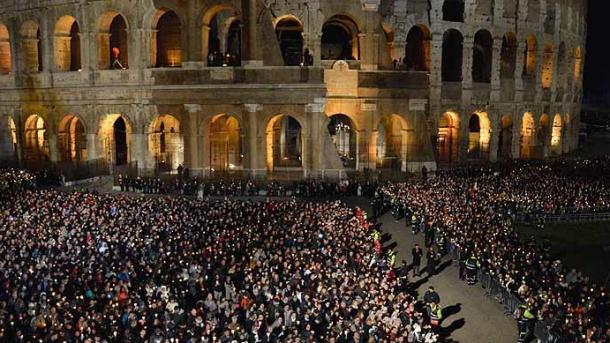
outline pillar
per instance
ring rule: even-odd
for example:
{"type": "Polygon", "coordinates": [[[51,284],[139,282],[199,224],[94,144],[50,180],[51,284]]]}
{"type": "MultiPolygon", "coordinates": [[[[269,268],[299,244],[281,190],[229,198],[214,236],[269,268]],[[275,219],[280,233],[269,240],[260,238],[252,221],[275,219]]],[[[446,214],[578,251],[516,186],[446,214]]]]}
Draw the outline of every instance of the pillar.
{"type": "Polygon", "coordinates": [[[200,158],[200,144],[201,140],[199,134],[199,128],[198,117],[202,109],[201,105],[197,104],[185,104],[185,108],[188,113],[188,136],[187,141],[189,154],[184,157],[188,157],[188,161],[186,165],[193,171],[202,169],[200,158]]]}
{"type": "Polygon", "coordinates": [[[201,36],[202,46],[202,56],[203,64],[204,66],[208,66],[209,44],[209,38],[210,26],[206,24],[203,24],[201,31],[202,37],[201,36]]]}
{"type": "Polygon", "coordinates": [[[147,146],[148,140],[146,134],[141,132],[135,132],[135,129],[131,136],[130,157],[131,162],[137,162],[138,172],[142,171],[147,172],[153,169],[154,167],[151,162],[152,162],[148,152],[147,146]]]}
{"type": "Polygon", "coordinates": [[[87,133],[86,135],[87,143],[87,159],[90,160],[95,160],[99,158],[103,158],[103,156],[100,156],[99,142],[99,138],[97,134],[95,132],[93,133],[87,133]]]}
{"type": "Polygon", "coordinates": [[[258,14],[257,7],[257,0],[242,0],[243,17],[245,21],[244,31],[242,37],[245,37],[242,41],[242,60],[244,66],[263,66],[262,56],[260,56],[260,49],[258,49],[259,44],[258,39],[258,32],[257,18],[258,14]]]}
{"type": "Polygon", "coordinates": [[[263,108],[262,105],[256,104],[244,104],[244,110],[243,114],[244,120],[247,124],[246,136],[247,142],[247,158],[244,160],[245,164],[245,169],[249,169],[252,176],[264,176],[266,173],[266,158],[265,151],[263,148],[266,143],[265,130],[265,123],[261,123],[260,128],[258,117],[263,108]]]}
{"type": "Polygon", "coordinates": [[[499,115],[492,115],[488,113],[489,118],[490,122],[491,135],[489,149],[489,161],[493,162],[497,162],[499,143],[499,139],[502,132],[501,124],[501,120],[499,115]]]}

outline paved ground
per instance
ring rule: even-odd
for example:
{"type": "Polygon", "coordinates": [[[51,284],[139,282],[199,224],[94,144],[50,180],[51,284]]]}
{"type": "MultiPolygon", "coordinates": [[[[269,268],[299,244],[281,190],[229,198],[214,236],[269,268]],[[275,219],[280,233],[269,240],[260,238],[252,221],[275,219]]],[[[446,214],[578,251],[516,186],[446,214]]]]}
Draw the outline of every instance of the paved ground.
{"type": "MultiPolygon", "coordinates": [[[[440,268],[446,266],[443,270],[429,279],[423,274],[423,278],[411,278],[410,281],[420,285],[417,289],[421,297],[431,284],[441,296],[441,303],[447,314],[442,324],[444,334],[448,335],[449,341],[465,343],[513,343],[517,341],[517,331],[515,321],[509,316],[504,316],[502,306],[494,299],[486,296],[483,289],[478,285],[470,286],[458,279],[458,269],[445,262],[440,264],[440,268]]],[[[397,264],[404,260],[411,264],[411,250],[416,243],[423,247],[424,243],[422,235],[415,236],[406,228],[404,220],[397,223],[388,212],[378,220],[382,223],[382,232],[390,235],[391,239],[385,245],[396,243],[395,251],[397,251],[397,264]]],[[[353,198],[346,201],[349,205],[358,206],[367,209],[367,213],[372,213],[369,206],[364,199],[353,198]]],[[[425,257],[422,261],[422,269],[425,265],[425,257]]]]}

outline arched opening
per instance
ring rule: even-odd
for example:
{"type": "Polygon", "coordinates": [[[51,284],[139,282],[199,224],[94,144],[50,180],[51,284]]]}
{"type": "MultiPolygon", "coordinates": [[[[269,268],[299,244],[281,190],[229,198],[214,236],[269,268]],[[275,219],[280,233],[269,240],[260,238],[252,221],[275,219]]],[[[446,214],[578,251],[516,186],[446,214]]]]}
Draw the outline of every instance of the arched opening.
{"type": "Polygon", "coordinates": [[[296,66],[304,63],[303,58],[303,26],[297,19],[290,17],[280,20],[276,25],[275,30],[285,65],[290,66],[296,66]]]}
{"type": "Polygon", "coordinates": [[[359,60],[359,47],[358,38],[359,30],[357,24],[349,17],[342,15],[335,15],[325,22],[322,29],[321,46],[321,56],[322,60],[359,60]]]}
{"type": "Polygon", "coordinates": [[[442,80],[449,82],[462,82],[462,69],[463,47],[463,36],[458,30],[451,29],[446,31],[443,37],[442,60],[442,80]]]}
{"type": "Polygon", "coordinates": [[[534,148],[535,142],[535,135],[536,127],[534,119],[532,114],[528,112],[523,114],[521,126],[520,145],[520,158],[525,159],[533,158],[535,154],[534,148]]]}
{"type": "Polygon", "coordinates": [[[299,122],[293,117],[286,115],[277,115],[268,122],[266,134],[267,152],[267,163],[269,171],[273,171],[279,168],[298,168],[302,167],[302,128],[299,122]]]}
{"type": "Polygon", "coordinates": [[[563,132],[562,119],[560,114],[556,114],[553,120],[553,124],[551,138],[551,154],[556,156],[562,154],[562,136],[563,132]]]}
{"type": "Polygon", "coordinates": [[[436,158],[438,163],[449,164],[458,160],[459,142],[459,116],[457,113],[449,112],[444,112],[439,121],[436,139],[436,158]]]}
{"type": "Polygon", "coordinates": [[[105,117],[100,126],[99,136],[101,140],[104,156],[108,163],[119,166],[127,164],[130,160],[132,127],[121,114],[112,114],[105,117]]]}
{"type": "Polygon", "coordinates": [[[485,30],[480,30],[475,34],[473,50],[473,58],[472,77],[474,82],[490,83],[491,79],[492,61],[493,50],[492,52],[493,39],[489,31],[485,30]]]}
{"type": "Polygon", "coordinates": [[[215,117],[210,124],[210,166],[214,172],[223,171],[243,169],[242,133],[239,120],[234,116],[222,114],[215,117]]]}
{"type": "Polygon", "coordinates": [[[535,35],[531,35],[526,38],[524,53],[524,59],[523,76],[532,78],[536,76],[537,63],[536,59],[537,51],[537,41],[535,35]]]}
{"type": "Polygon", "coordinates": [[[208,66],[237,66],[241,65],[241,46],[242,24],[238,14],[233,8],[225,7],[216,10],[209,20],[206,24],[209,28],[208,35],[208,53],[207,57],[208,61],[208,66]]]}
{"type": "Polygon", "coordinates": [[[565,77],[566,75],[566,71],[569,67],[566,64],[566,52],[565,43],[561,42],[558,48],[557,55],[557,66],[558,64],[557,73],[558,73],[557,78],[557,83],[559,88],[563,88],[566,81],[565,77]]]}
{"type": "Polygon", "coordinates": [[[80,28],[75,18],[71,16],[62,16],[57,22],[55,26],[54,37],[55,46],[54,47],[56,71],[77,71],[81,69],[80,28]]]}
{"type": "Polygon", "coordinates": [[[511,116],[506,115],[501,118],[501,130],[499,138],[498,147],[498,158],[503,159],[507,159],[512,157],[512,152],[513,130],[513,121],[511,116]]]}
{"type": "Polygon", "coordinates": [[[430,34],[426,26],[418,25],[412,27],[408,33],[407,38],[407,43],[405,52],[407,69],[413,71],[428,71],[430,67],[430,34]]]}
{"type": "Polygon", "coordinates": [[[514,77],[516,66],[517,46],[517,42],[515,34],[511,32],[505,34],[502,41],[501,54],[501,67],[500,74],[501,78],[511,79],[514,77]]]}
{"type": "Polygon", "coordinates": [[[87,140],[85,128],[81,120],[76,115],[66,115],[59,124],[58,139],[58,146],[60,154],[60,158],[62,162],[80,162],[87,159],[87,140]]]}
{"type": "Polygon", "coordinates": [[[30,161],[47,161],[49,157],[49,150],[47,134],[47,127],[44,119],[38,115],[30,115],[25,122],[25,145],[23,153],[24,153],[24,159],[30,161]]]}
{"type": "Polygon", "coordinates": [[[445,0],[443,4],[442,10],[443,14],[443,21],[460,22],[464,22],[464,0],[445,0]]]}
{"type": "Polygon", "coordinates": [[[541,79],[543,89],[548,89],[552,86],[553,80],[553,48],[552,44],[548,43],[545,46],[543,60],[542,78],[541,79]]]}
{"type": "Polygon", "coordinates": [[[129,61],[128,58],[128,34],[127,23],[124,17],[116,12],[112,11],[104,14],[100,21],[100,32],[98,35],[99,69],[127,69],[129,61]]]}
{"type": "Polygon", "coordinates": [[[401,171],[403,162],[407,160],[408,155],[407,146],[408,139],[407,132],[408,128],[405,122],[397,115],[390,115],[382,118],[379,122],[377,128],[376,146],[377,168],[382,169],[389,169],[397,171],[401,171]]]}
{"type": "Polygon", "coordinates": [[[575,55],[574,68],[574,72],[573,70],[574,76],[574,80],[577,84],[578,83],[580,79],[582,67],[582,51],[580,47],[576,47],[574,55],[575,55]]]}
{"type": "Polygon", "coordinates": [[[34,21],[25,21],[21,27],[20,32],[21,50],[23,55],[22,62],[24,71],[30,73],[42,72],[43,68],[42,60],[41,37],[39,27],[34,21]]]}
{"type": "Polygon", "coordinates": [[[184,161],[184,144],[180,129],[180,123],[178,119],[171,115],[159,115],[150,125],[148,129],[148,143],[149,151],[155,163],[155,169],[163,171],[172,171],[177,169],[184,161]]]}
{"type": "Polygon", "coordinates": [[[467,154],[468,158],[473,159],[488,159],[489,155],[489,149],[491,134],[491,125],[487,113],[483,112],[477,112],[472,114],[469,120],[469,130],[467,154]]]}
{"type": "Polygon", "coordinates": [[[0,74],[9,74],[12,70],[12,60],[9,31],[5,25],[0,23],[0,74]]]}
{"type": "Polygon", "coordinates": [[[18,146],[17,129],[14,121],[12,117],[8,116],[8,126],[11,140],[11,144],[13,156],[15,156],[16,157],[18,146]]]}
{"type": "Polygon", "coordinates": [[[159,17],[155,25],[156,33],[155,42],[156,52],[154,65],[157,67],[180,67],[182,60],[182,38],[181,33],[182,29],[180,19],[174,11],[171,10],[159,11],[159,17]]]}
{"type": "Polygon", "coordinates": [[[539,144],[543,150],[544,152],[548,147],[550,143],[549,137],[550,129],[550,120],[548,115],[546,114],[542,114],[540,121],[538,133],[538,140],[539,144]]]}
{"type": "Polygon", "coordinates": [[[357,160],[357,134],[352,120],[346,114],[335,114],[331,116],[327,128],[328,130],[337,152],[345,168],[356,168],[357,160]]]}

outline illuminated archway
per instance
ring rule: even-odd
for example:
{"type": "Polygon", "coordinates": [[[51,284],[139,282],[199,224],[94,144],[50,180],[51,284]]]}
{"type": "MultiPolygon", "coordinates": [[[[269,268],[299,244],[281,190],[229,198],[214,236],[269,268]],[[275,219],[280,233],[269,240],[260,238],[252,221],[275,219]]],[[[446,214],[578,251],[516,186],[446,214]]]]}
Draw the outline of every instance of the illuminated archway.
{"type": "Polygon", "coordinates": [[[127,22],[124,16],[117,12],[113,11],[109,11],[102,15],[99,24],[99,32],[97,41],[98,45],[98,55],[99,63],[98,67],[101,69],[127,69],[129,61],[128,56],[128,33],[127,22]]]}
{"type": "Polygon", "coordinates": [[[551,155],[561,155],[563,150],[562,146],[563,142],[562,140],[563,130],[563,126],[562,119],[560,114],[556,114],[553,120],[553,124],[551,136],[551,155]]]}
{"type": "Polygon", "coordinates": [[[330,120],[327,128],[331,137],[331,139],[342,162],[344,167],[349,168],[355,168],[357,163],[357,135],[355,126],[352,120],[346,114],[334,114],[329,117],[330,120]]]}
{"type": "Polygon", "coordinates": [[[30,115],[25,122],[24,131],[25,144],[24,149],[24,159],[30,161],[45,161],[49,159],[49,150],[47,132],[47,126],[45,121],[40,115],[30,115]]]}
{"type": "Polygon", "coordinates": [[[486,30],[479,30],[475,35],[474,39],[473,52],[472,78],[474,82],[489,83],[491,82],[492,61],[493,49],[492,51],[493,39],[490,32],[486,30]]]}
{"type": "Polygon", "coordinates": [[[469,130],[467,154],[468,157],[474,159],[487,159],[489,155],[489,151],[491,134],[491,125],[487,112],[475,112],[470,116],[469,123],[469,130]]]}
{"type": "Polygon", "coordinates": [[[102,148],[105,158],[109,164],[113,164],[118,166],[128,164],[131,159],[131,144],[132,128],[129,122],[120,114],[108,114],[102,121],[100,125],[99,136],[102,144],[102,148]]]}
{"type": "Polygon", "coordinates": [[[241,63],[241,46],[242,24],[238,12],[233,8],[229,6],[222,6],[211,9],[206,15],[207,18],[204,24],[208,31],[203,33],[207,35],[207,54],[208,66],[239,66],[241,63]]]}
{"type": "Polygon", "coordinates": [[[276,34],[280,47],[284,61],[284,64],[288,66],[295,66],[299,65],[303,62],[303,26],[295,17],[289,17],[282,19],[277,23],[275,28],[276,34]]]}
{"type": "Polygon", "coordinates": [[[18,146],[17,129],[15,123],[15,122],[12,117],[8,116],[8,127],[10,132],[11,138],[12,147],[13,149],[12,151],[15,155],[17,152],[18,146]]]}
{"type": "Polygon", "coordinates": [[[243,168],[242,134],[239,120],[235,116],[223,114],[214,117],[210,125],[210,165],[213,171],[229,171],[243,168]]]}
{"type": "Polygon", "coordinates": [[[10,37],[9,32],[7,28],[4,24],[0,23],[0,74],[9,74],[12,70],[12,58],[10,42],[10,37]]]}
{"type": "Polygon", "coordinates": [[[428,71],[430,67],[430,33],[428,28],[423,25],[415,25],[408,31],[405,55],[406,59],[406,65],[408,70],[421,71],[428,71]]]}
{"type": "Polygon", "coordinates": [[[554,75],[553,74],[553,45],[548,42],[545,46],[543,59],[542,80],[542,89],[549,89],[552,85],[554,75]]]}
{"type": "Polygon", "coordinates": [[[444,112],[439,121],[435,145],[436,143],[436,158],[439,163],[451,163],[458,160],[459,152],[459,114],[452,112],[444,112]]]}
{"type": "Polygon", "coordinates": [[[59,18],[55,25],[54,36],[55,45],[54,46],[55,64],[57,71],[76,71],[81,69],[80,32],[79,25],[74,17],[67,15],[59,18]]]}
{"type": "Polygon", "coordinates": [[[176,170],[184,161],[184,143],[180,128],[180,123],[178,119],[171,115],[158,115],[148,128],[148,145],[149,151],[155,163],[156,169],[171,171],[176,170]]]}
{"type": "Polygon", "coordinates": [[[43,71],[42,54],[42,46],[40,30],[38,24],[30,20],[23,23],[20,30],[21,53],[23,54],[22,62],[24,70],[29,73],[35,73],[43,71]]]}
{"type": "Polygon", "coordinates": [[[498,157],[503,159],[512,158],[513,127],[513,121],[511,116],[506,115],[501,117],[501,131],[499,136],[498,147],[498,157]]]}
{"type": "Polygon", "coordinates": [[[302,155],[303,151],[302,140],[302,128],[300,123],[293,117],[286,115],[277,115],[271,119],[267,125],[266,136],[266,149],[267,155],[266,157],[268,170],[273,171],[277,168],[285,167],[290,168],[298,168],[302,167],[302,155]]]}
{"type": "Polygon", "coordinates": [[[359,29],[354,20],[347,16],[343,15],[335,15],[325,22],[322,29],[321,46],[321,54],[322,60],[360,60],[360,52],[358,39],[359,29]]]}
{"type": "Polygon", "coordinates": [[[525,43],[524,53],[524,57],[523,76],[526,77],[533,77],[536,75],[537,63],[536,57],[537,55],[537,41],[536,36],[532,34],[532,35],[528,36],[525,43]]]}
{"type": "Polygon", "coordinates": [[[500,74],[501,78],[511,79],[514,77],[516,65],[517,46],[517,42],[515,34],[511,32],[509,32],[504,35],[502,43],[501,52],[501,69],[500,74]]]}
{"type": "Polygon", "coordinates": [[[458,30],[450,29],[444,33],[442,51],[442,61],[441,72],[443,81],[454,82],[458,82],[462,81],[463,38],[462,34],[458,30]]]}
{"type": "Polygon", "coordinates": [[[538,142],[540,146],[541,146],[543,150],[549,146],[550,142],[549,135],[550,127],[549,127],[551,123],[550,122],[549,116],[547,114],[543,114],[540,118],[538,133],[538,142]]]}
{"type": "Polygon", "coordinates": [[[17,156],[17,134],[16,127],[15,123],[13,119],[10,115],[0,115],[0,164],[1,166],[3,161],[14,160],[17,156]]]}
{"type": "Polygon", "coordinates": [[[383,169],[402,170],[402,166],[408,157],[408,129],[407,124],[399,115],[391,115],[382,117],[377,126],[376,141],[376,150],[375,154],[376,158],[377,168],[383,169]]]}
{"type": "Polygon", "coordinates": [[[521,126],[520,145],[520,158],[525,159],[533,158],[535,154],[534,147],[535,147],[535,143],[536,125],[532,113],[528,112],[523,114],[521,126]]]}
{"type": "Polygon", "coordinates": [[[66,115],[59,124],[58,139],[58,147],[61,161],[66,162],[80,162],[87,159],[87,140],[85,127],[80,119],[74,115],[66,115]]]}
{"type": "Polygon", "coordinates": [[[171,10],[158,10],[157,17],[154,27],[156,34],[152,43],[155,47],[154,60],[153,64],[157,67],[180,67],[182,62],[182,24],[177,14],[171,10]]]}

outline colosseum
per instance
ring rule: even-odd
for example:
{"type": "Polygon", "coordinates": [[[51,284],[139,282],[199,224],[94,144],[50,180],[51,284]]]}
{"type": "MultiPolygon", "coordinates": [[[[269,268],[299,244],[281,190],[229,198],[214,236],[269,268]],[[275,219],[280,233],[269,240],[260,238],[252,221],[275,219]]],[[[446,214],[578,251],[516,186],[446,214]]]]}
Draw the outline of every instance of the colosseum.
{"type": "Polygon", "coordinates": [[[173,170],[181,165],[200,175],[232,171],[254,176],[284,175],[336,177],[358,171],[418,172],[425,166],[429,170],[448,165],[510,159],[542,159],[567,153],[577,148],[586,24],[585,0],[104,0],[0,0],[0,160],[25,165],[105,163],[115,170],[128,166],[144,173],[173,170]]]}

